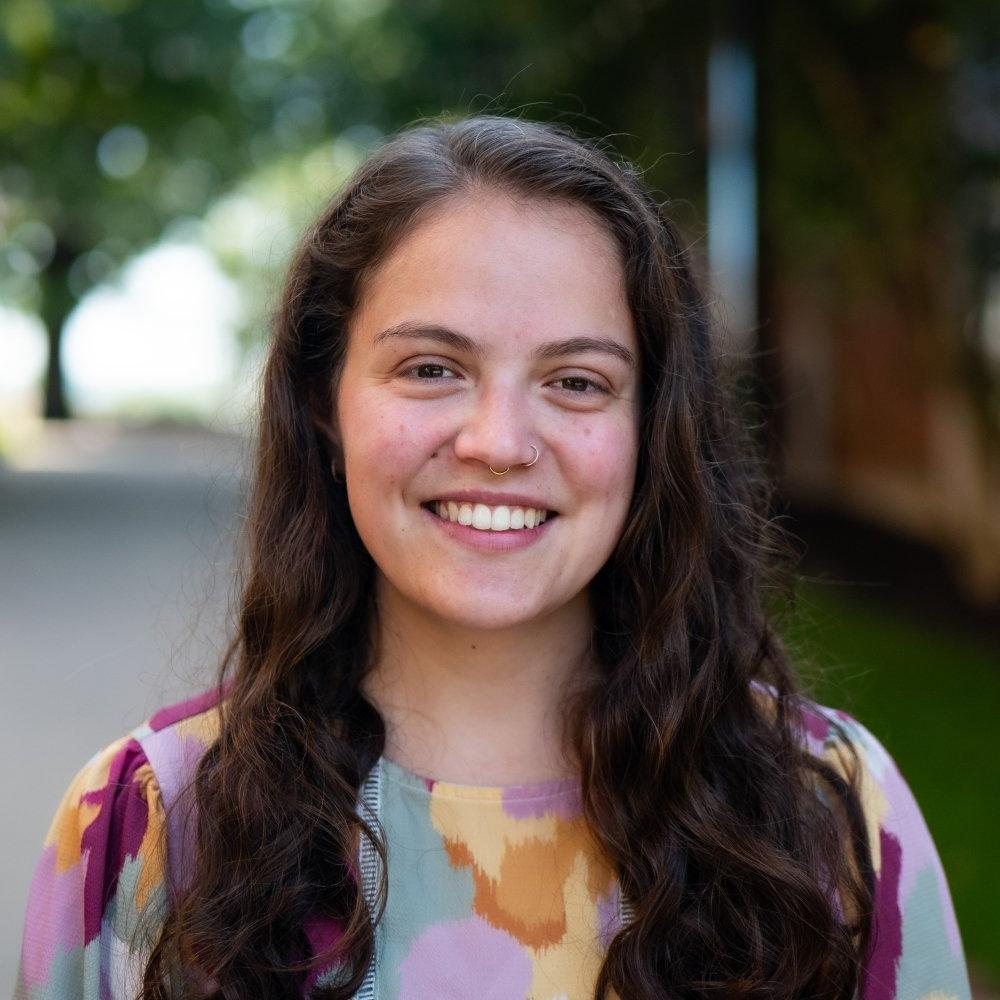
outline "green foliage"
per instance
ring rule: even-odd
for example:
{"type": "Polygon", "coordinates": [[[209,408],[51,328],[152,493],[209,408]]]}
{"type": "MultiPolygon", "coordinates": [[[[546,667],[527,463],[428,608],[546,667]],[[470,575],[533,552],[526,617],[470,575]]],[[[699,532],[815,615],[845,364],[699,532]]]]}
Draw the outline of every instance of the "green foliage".
{"type": "MultiPolygon", "coordinates": [[[[19,0],[3,8],[1,44],[0,131],[7,152],[2,173],[2,210],[16,258],[7,261],[6,276],[22,300],[39,294],[26,278],[62,269],[76,299],[135,251],[156,240],[166,222],[179,216],[200,214],[216,196],[283,145],[317,138],[325,123],[325,106],[304,96],[314,84],[298,80],[294,32],[268,12],[253,12],[206,0],[175,0],[165,5],[116,0],[47,3],[43,0],[19,0]]],[[[329,45],[325,56],[339,62],[338,44],[329,45]]]]}
{"type": "MultiPolygon", "coordinates": [[[[72,283],[77,296],[130,254],[154,240],[170,219],[200,215],[217,195],[280,156],[297,155],[357,124],[384,131],[423,114],[488,101],[506,91],[512,100],[569,89],[587,99],[611,89],[580,81],[581,70],[608,63],[635,65],[622,49],[647,18],[641,5],[622,5],[633,13],[623,24],[611,5],[596,12],[578,0],[577,10],[531,5],[395,4],[341,0],[323,3],[295,0],[273,5],[243,0],[173,0],[168,4],[145,4],[126,0],[12,0],[0,15],[0,131],[4,147],[2,213],[16,246],[30,255],[42,273],[61,244],[76,262],[72,283]],[[571,51],[580,61],[570,66],[565,57],[571,51]],[[567,37],[567,16],[577,22],[567,37]]],[[[595,123],[599,132],[628,120],[620,111],[595,123]]],[[[24,275],[32,268],[22,256],[7,272],[24,275]]],[[[615,78],[635,90],[646,81],[629,81],[616,71],[615,78]]],[[[642,134],[665,132],[662,125],[642,134]]]]}
{"type": "MultiPolygon", "coordinates": [[[[659,0],[571,0],[563,5],[459,3],[455,0],[281,0],[173,0],[165,4],[132,0],[10,0],[0,8],[0,141],[6,153],[0,170],[0,292],[5,300],[40,312],[56,345],[63,322],[78,299],[178,221],[189,230],[222,196],[244,196],[267,189],[265,207],[286,215],[285,229],[298,227],[308,207],[327,197],[340,178],[328,171],[278,209],[273,199],[276,175],[308,185],[296,159],[344,159],[331,145],[339,139],[358,148],[405,123],[446,110],[520,110],[535,117],[566,117],[583,132],[616,134],[616,145],[641,162],[655,162],[654,180],[670,179],[688,197],[700,191],[703,161],[698,155],[659,161],[663,150],[691,150],[698,117],[705,11],[668,12],[659,0]]],[[[226,257],[244,275],[258,267],[226,257]]],[[[210,240],[231,246],[233,240],[216,229],[210,240]]]]}

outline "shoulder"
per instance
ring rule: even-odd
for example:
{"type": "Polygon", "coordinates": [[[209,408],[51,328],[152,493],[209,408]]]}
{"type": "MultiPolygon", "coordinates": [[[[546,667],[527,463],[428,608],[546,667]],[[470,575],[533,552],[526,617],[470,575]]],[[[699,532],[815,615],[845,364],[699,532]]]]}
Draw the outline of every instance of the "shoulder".
{"type": "Polygon", "coordinates": [[[892,772],[899,773],[894,761],[881,741],[855,717],[843,710],[823,705],[805,697],[800,702],[804,738],[807,746],[813,755],[826,761],[845,779],[854,778],[862,783],[866,778],[880,784],[892,772]]]}
{"type": "MultiPolygon", "coordinates": [[[[812,755],[828,764],[844,780],[854,783],[862,799],[862,805],[871,824],[893,823],[901,818],[899,811],[912,804],[912,795],[895,761],[881,741],[859,720],[844,710],[824,705],[806,697],[798,697],[795,702],[802,722],[801,736],[804,746],[812,755]]],[[[768,717],[773,721],[777,702],[774,690],[770,685],[754,682],[753,691],[768,717]]]]}
{"type": "Polygon", "coordinates": [[[855,785],[867,823],[876,871],[881,876],[888,874],[886,869],[899,866],[903,847],[907,848],[908,864],[921,864],[929,859],[923,856],[932,848],[925,823],[913,793],[894,759],[878,737],[865,725],[849,713],[804,699],[801,706],[805,740],[813,755],[825,761],[842,777],[855,785]]]}
{"type": "Polygon", "coordinates": [[[160,709],[130,733],[127,737],[140,746],[161,784],[174,784],[180,779],[189,777],[188,770],[216,739],[220,729],[220,710],[225,694],[217,688],[211,688],[192,697],[160,709]]]}
{"type": "Polygon", "coordinates": [[[867,821],[877,868],[881,859],[882,848],[906,842],[913,848],[926,847],[926,825],[913,793],[897,763],[880,739],[856,717],[840,709],[830,707],[805,699],[801,704],[805,738],[812,753],[825,761],[846,780],[855,782],[867,821]]]}
{"type": "Polygon", "coordinates": [[[188,699],[161,709],[130,733],[130,739],[139,745],[155,779],[164,815],[166,853],[165,862],[173,887],[185,885],[193,850],[193,821],[194,801],[189,792],[200,760],[219,735],[221,724],[220,710],[225,694],[216,687],[188,699]]]}
{"type": "Polygon", "coordinates": [[[212,741],[217,730],[218,695],[210,692],[160,710],[137,727],[99,749],[77,771],[62,796],[48,828],[30,886],[24,925],[17,997],[57,995],[65,987],[74,995],[99,996],[99,977],[109,975],[108,955],[120,957],[145,948],[142,938],[154,933],[166,903],[167,840],[165,792],[185,779],[181,765],[192,762],[212,741]]]}
{"type": "Polygon", "coordinates": [[[856,787],[865,819],[875,875],[873,943],[864,1000],[927,996],[968,997],[968,983],[959,930],[945,873],[930,831],[915,796],[895,759],[871,730],[850,713],[806,700],[801,707],[808,749],[856,787]]]}

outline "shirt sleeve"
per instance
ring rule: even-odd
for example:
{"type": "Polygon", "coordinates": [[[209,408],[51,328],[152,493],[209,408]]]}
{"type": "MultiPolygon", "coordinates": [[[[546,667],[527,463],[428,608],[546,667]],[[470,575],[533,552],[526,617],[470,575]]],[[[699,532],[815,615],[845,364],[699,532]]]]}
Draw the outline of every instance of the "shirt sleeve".
{"type": "Polygon", "coordinates": [[[164,809],[155,775],[139,743],[127,735],[99,751],[75,776],[56,810],[36,866],[29,893],[14,1000],[113,1000],[136,995],[145,963],[162,926],[166,888],[164,809]]]}
{"type": "Polygon", "coordinates": [[[971,992],[959,931],[944,870],[927,825],[912,792],[896,764],[879,740],[857,720],[840,711],[833,715],[858,753],[858,766],[846,755],[841,738],[828,743],[827,756],[845,774],[859,766],[861,800],[866,819],[876,878],[872,940],[861,1000],[969,1000],[971,992]]]}

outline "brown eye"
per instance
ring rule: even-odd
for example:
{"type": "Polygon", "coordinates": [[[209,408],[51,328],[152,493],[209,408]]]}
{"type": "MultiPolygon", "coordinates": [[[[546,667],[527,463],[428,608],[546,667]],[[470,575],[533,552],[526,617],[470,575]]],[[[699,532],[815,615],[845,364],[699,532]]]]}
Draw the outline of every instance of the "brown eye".
{"type": "Polygon", "coordinates": [[[441,380],[443,372],[453,372],[447,366],[437,363],[424,362],[406,368],[400,373],[405,377],[420,381],[428,381],[441,380]]]}
{"type": "Polygon", "coordinates": [[[566,376],[556,381],[570,386],[565,390],[578,395],[587,394],[587,387],[589,386],[600,393],[607,393],[608,390],[598,383],[590,379],[580,376],[566,376]]]}

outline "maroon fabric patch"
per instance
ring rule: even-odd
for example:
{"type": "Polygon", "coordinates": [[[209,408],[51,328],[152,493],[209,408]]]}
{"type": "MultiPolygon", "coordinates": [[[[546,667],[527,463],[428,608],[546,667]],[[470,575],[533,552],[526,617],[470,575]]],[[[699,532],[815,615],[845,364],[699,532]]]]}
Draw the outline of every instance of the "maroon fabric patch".
{"type": "Polygon", "coordinates": [[[826,740],[830,732],[831,724],[828,718],[819,712],[807,707],[803,709],[802,714],[804,724],[809,735],[821,742],[826,740]]]}
{"type": "Polygon", "coordinates": [[[902,952],[902,917],[899,904],[899,896],[902,850],[899,840],[884,830],[880,830],[881,856],[881,870],[876,888],[870,963],[867,968],[862,996],[864,1000],[895,1000],[898,967],[902,952]]]}
{"type": "Polygon", "coordinates": [[[215,687],[178,703],[159,709],[149,720],[149,726],[155,733],[182,720],[199,714],[217,705],[227,692],[232,683],[231,679],[226,682],[221,690],[215,687]]]}
{"type": "Polygon", "coordinates": [[[148,825],[148,805],[141,786],[135,779],[135,772],[148,761],[138,742],[130,738],[113,758],[105,787],[85,794],[81,801],[99,807],[98,813],[81,836],[81,855],[87,855],[84,895],[84,941],[88,942],[99,936],[104,908],[116,892],[120,871],[127,857],[136,857],[148,825]]]}

